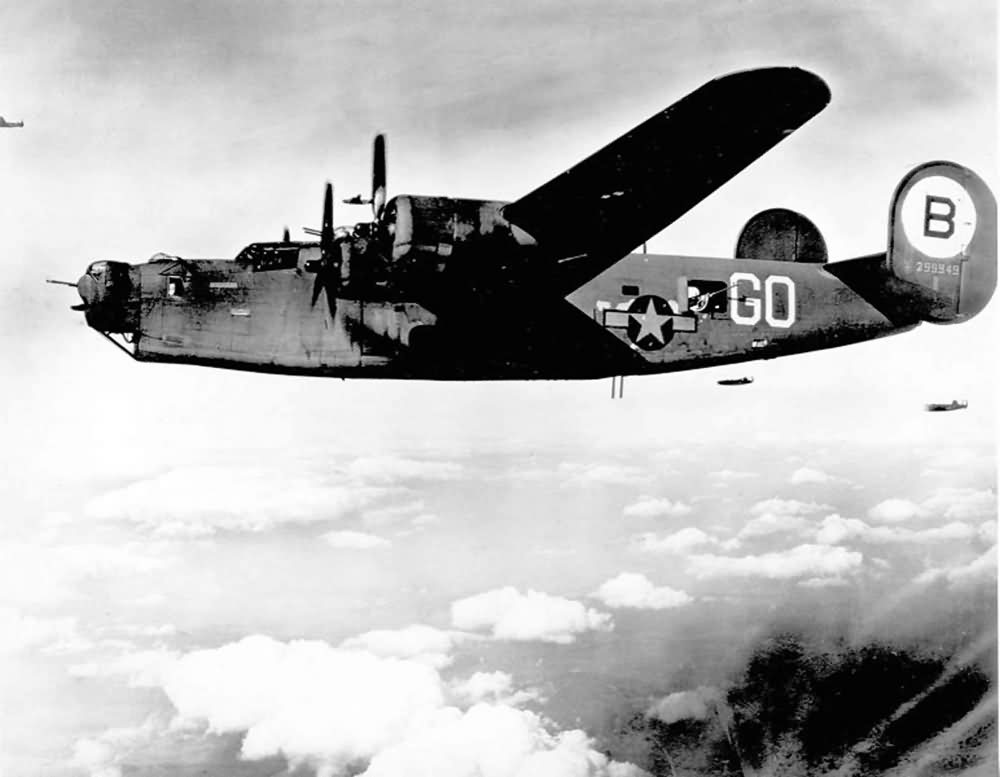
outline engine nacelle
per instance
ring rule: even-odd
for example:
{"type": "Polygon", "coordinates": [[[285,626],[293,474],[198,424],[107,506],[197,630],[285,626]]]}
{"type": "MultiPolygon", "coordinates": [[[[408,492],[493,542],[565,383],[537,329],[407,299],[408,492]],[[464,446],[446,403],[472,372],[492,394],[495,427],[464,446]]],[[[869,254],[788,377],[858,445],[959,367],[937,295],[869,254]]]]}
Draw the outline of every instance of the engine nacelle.
{"type": "Polygon", "coordinates": [[[788,209],[775,208],[760,212],[751,218],[743,228],[738,239],[735,256],[739,258],[819,263],[825,263],[828,258],[825,242],[818,228],[804,215],[788,209]]]}
{"type": "Polygon", "coordinates": [[[478,271],[499,267],[524,255],[525,249],[536,244],[529,235],[503,218],[501,212],[504,202],[407,195],[394,197],[387,205],[383,217],[384,228],[391,243],[391,257],[394,278],[427,282],[435,275],[448,271],[462,271],[463,256],[474,254],[478,271]]]}

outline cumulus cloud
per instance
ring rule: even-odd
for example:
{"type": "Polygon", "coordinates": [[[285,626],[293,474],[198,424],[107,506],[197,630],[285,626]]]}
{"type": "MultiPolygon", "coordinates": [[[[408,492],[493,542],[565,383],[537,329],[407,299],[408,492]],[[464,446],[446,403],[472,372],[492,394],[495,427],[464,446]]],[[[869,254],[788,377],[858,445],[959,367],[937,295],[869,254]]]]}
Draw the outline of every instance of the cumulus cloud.
{"type": "Polygon", "coordinates": [[[665,535],[660,535],[650,532],[642,533],[635,538],[634,543],[637,549],[648,552],[685,553],[697,547],[717,543],[716,539],[697,527],[687,527],[676,532],[665,535]]]}
{"type": "Polygon", "coordinates": [[[965,541],[977,538],[981,535],[979,528],[962,522],[952,522],[945,525],[919,530],[915,530],[899,526],[872,526],[858,519],[844,518],[837,514],[833,514],[824,518],[816,536],[816,541],[821,544],[834,545],[847,541],[856,541],[872,543],[916,543],[933,544],[950,541],[965,541]]]}
{"type": "Polygon", "coordinates": [[[804,577],[835,577],[852,573],[860,568],[863,558],[862,553],[835,546],[816,544],[803,544],[790,549],[757,555],[740,556],[725,556],[706,554],[690,556],[688,568],[690,573],[701,579],[728,577],[754,577],[776,580],[785,580],[804,577]]]}
{"type": "Polygon", "coordinates": [[[414,624],[409,626],[397,629],[374,630],[350,638],[341,643],[341,648],[366,651],[378,657],[411,659],[426,663],[439,669],[449,664],[453,647],[468,636],[459,632],[443,630],[421,624],[414,624]]]}
{"type": "Polygon", "coordinates": [[[333,548],[365,550],[386,547],[391,544],[388,540],[372,534],[363,532],[346,530],[333,530],[322,535],[322,539],[333,548]]]}
{"type": "Polygon", "coordinates": [[[453,698],[466,705],[470,705],[482,702],[498,702],[512,706],[519,706],[527,702],[541,700],[540,693],[535,689],[516,689],[511,675],[503,671],[477,672],[465,679],[453,681],[448,686],[453,698]]]}
{"type": "Polygon", "coordinates": [[[180,468],[112,491],[90,501],[85,508],[85,514],[94,519],[130,521],[152,531],[178,538],[209,535],[219,530],[260,532],[284,523],[306,523],[336,519],[367,504],[383,492],[379,489],[346,480],[341,472],[329,475],[289,468],[207,466],[180,468]]]}
{"type": "MultiPolygon", "coordinates": [[[[505,673],[478,673],[464,682],[449,687],[434,668],[413,660],[375,656],[363,648],[336,648],[319,641],[280,642],[264,636],[252,636],[217,648],[198,650],[174,658],[161,674],[161,686],[178,713],[170,729],[242,735],[241,757],[251,760],[284,756],[291,772],[302,765],[314,769],[320,777],[341,777],[362,773],[368,777],[408,777],[414,774],[432,774],[436,777],[541,777],[638,777],[643,773],[632,765],[608,760],[582,731],[554,731],[552,724],[539,715],[504,702],[517,693],[505,673]],[[463,709],[448,702],[460,696],[473,706],[463,709]]],[[[115,730],[77,742],[74,764],[106,777],[117,777],[129,749],[171,732],[161,725],[115,730]]],[[[368,634],[364,644],[377,642],[368,634]]]]}
{"type": "Polygon", "coordinates": [[[914,581],[920,584],[926,584],[941,580],[945,581],[950,588],[957,589],[969,588],[981,584],[996,585],[997,575],[997,546],[994,545],[985,552],[967,563],[944,567],[929,568],[919,575],[914,581]]]}
{"type": "Polygon", "coordinates": [[[685,719],[704,720],[713,713],[717,705],[723,701],[723,694],[719,689],[708,686],[700,686],[696,689],[672,693],[656,701],[646,712],[646,716],[668,724],[685,719]]]}
{"type": "Polygon", "coordinates": [[[723,546],[728,549],[738,547],[748,540],[753,540],[780,533],[800,532],[812,525],[811,521],[794,514],[783,514],[765,513],[748,521],[735,537],[727,541],[723,546]]]}
{"type": "Polygon", "coordinates": [[[664,586],[657,587],[643,574],[623,572],[616,577],[605,581],[592,595],[609,607],[618,608],[651,609],[666,609],[682,606],[693,601],[692,597],[685,592],[664,586]]]}
{"type": "Polygon", "coordinates": [[[925,513],[921,506],[909,500],[896,498],[891,498],[882,501],[868,511],[868,516],[876,521],[884,523],[895,523],[921,516],[925,513]]]}
{"type": "Polygon", "coordinates": [[[939,515],[948,520],[956,520],[965,521],[985,518],[997,515],[997,501],[995,492],[991,490],[979,490],[968,488],[940,488],[922,503],[923,511],[930,514],[939,515]]]}
{"type": "Polygon", "coordinates": [[[443,710],[431,720],[418,736],[412,736],[379,753],[364,773],[365,777],[406,777],[417,774],[439,777],[478,777],[483,774],[498,777],[637,777],[644,772],[629,764],[613,762],[595,749],[590,739],[580,730],[549,733],[542,718],[534,713],[502,705],[477,704],[464,713],[454,709],[443,710]]]}
{"type": "Polygon", "coordinates": [[[823,471],[808,467],[800,467],[792,473],[789,479],[789,483],[797,485],[802,484],[820,484],[843,483],[849,482],[846,479],[831,475],[823,471]]]}
{"type": "Polygon", "coordinates": [[[589,631],[608,631],[613,628],[611,616],[586,607],[580,602],[531,590],[523,594],[513,587],[508,586],[479,594],[453,602],[451,606],[451,620],[454,627],[465,630],[490,630],[495,639],[522,641],[541,641],[565,644],[573,642],[577,635],[589,631]]]}
{"type": "Polygon", "coordinates": [[[692,508],[685,503],[664,498],[641,497],[639,501],[626,506],[623,511],[624,515],[630,517],[648,518],[665,516],[670,517],[678,517],[686,515],[692,512],[692,508]]]}

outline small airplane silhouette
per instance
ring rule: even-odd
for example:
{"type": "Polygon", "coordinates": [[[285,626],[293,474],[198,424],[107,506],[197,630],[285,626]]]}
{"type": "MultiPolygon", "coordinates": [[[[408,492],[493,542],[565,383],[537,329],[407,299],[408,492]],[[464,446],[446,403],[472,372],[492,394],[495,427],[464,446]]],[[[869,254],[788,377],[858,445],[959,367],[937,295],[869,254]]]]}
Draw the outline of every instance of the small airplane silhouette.
{"type": "Polygon", "coordinates": [[[968,402],[965,400],[954,400],[950,403],[930,403],[925,405],[925,410],[928,412],[943,412],[964,409],[968,407],[968,402]]]}
{"type": "Polygon", "coordinates": [[[0,128],[20,128],[24,126],[24,122],[8,122],[0,115],[0,128]]]}

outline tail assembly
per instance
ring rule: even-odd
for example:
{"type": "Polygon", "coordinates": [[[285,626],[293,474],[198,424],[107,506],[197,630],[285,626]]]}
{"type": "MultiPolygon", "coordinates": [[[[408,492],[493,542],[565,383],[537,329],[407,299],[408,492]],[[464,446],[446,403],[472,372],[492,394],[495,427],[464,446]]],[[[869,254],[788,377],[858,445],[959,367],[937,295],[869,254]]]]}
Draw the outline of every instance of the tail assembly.
{"type": "Polygon", "coordinates": [[[996,203],[988,187],[974,172],[952,162],[938,161],[923,164],[911,171],[898,186],[891,205],[886,263],[888,271],[901,282],[892,291],[905,296],[909,305],[915,305],[921,319],[937,323],[961,322],[978,314],[988,303],[996,287],[997,259],[996,203]]]}

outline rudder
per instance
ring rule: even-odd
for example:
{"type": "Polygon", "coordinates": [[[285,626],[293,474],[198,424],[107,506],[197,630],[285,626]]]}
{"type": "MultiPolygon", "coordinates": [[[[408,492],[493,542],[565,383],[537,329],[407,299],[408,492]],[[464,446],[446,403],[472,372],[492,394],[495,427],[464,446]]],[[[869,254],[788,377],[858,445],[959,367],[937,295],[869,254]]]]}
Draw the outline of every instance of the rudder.
{"type": "Polygon", "coordinates": [[[981,311],[990,300],[996,285],[997,259],[996,202],[985,182],[971,170],[951,162],[937,161],[923,164],[911,171],[898,186],[891,205],[887,259],[888,269],[899,279],[915,285],[914,302],[921,306],[921,319],[938,323],[966,321],[981,311]]]}

